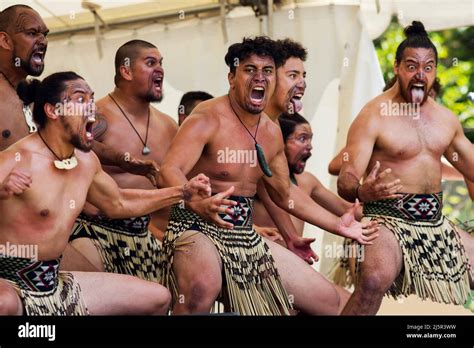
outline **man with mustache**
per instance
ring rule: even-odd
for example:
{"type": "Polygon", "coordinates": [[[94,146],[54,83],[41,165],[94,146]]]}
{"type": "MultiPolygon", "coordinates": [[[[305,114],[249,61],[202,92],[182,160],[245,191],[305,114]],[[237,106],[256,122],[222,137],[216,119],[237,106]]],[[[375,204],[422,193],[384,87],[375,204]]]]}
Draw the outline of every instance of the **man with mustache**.
{"type": "MultiPolygon", "coordinates": [[[[30,107],[20,100],[16,92],[16,88],[20,82],[25,80],[28,75],[40,76],[44,69],[44,61],[48,43],[47,39],[48,29],[39,14],[33,9],[26,5],[13,5],[0,12],[0,91],[2,95],[0,102],[0,139],[0,150],[5,149],[12,144],[37,130],[37,126],[33,120],[30,107]]],[[[140,161],[94,141],[94,150],[102,161],[110,164],[117,165],[124,170],[131,173],[151,176],[155,171],[155,165],[150,161],[140,161]]],[[[93,266],[73,248],[68,246],[61,266],[70,270],[96,270],[93,266]]]]}
{"type": "Polygon", "coordinates": [[[166,314],[170,299],[170,295],[167,289],[158,284],[123,275],[87,272],[59,272],[59,261],[68,243],[71,227],[87,200],[99,208],[107,216],[121,218],[145,214],[182,200],[187,201],[205,196],[210,192],[209,179],[203,175],[198,176],[185,185],[159,190],[140,190],[120,189],[112,178],[103,171],[97,157],[91,150],[93,137],[91,131],[95,120],[93,92],[85,81],[74,72],[61,72],[49,76],[42,81],[34,80],[29,83],[21,82],[18,88],[19,97],[27,104],[34,103],[33,116],[39,131],[22,139],[0,153],[0,246],[9,245],[7,252],[0,255],[0,315],[26,315],[143,314],[166,314]],[[23,246],[36,247],[36,255],[24,256],[10,250],[24,250],[23,246]],[[130,302],[130,294],[135,296],[130,302]]]}
{"type": "MultiPolygon", "coordinates": [[[[36,131],[37,127],[32,119],[30,108],[22,103],[16,93],[16,86],[29,75],[34,76],[40,76],[44,69],[44,61],[48,43],[47,38],[49,31],[39,14],[33,9],[26,5],[13,5],[0,12],[0,89],[2,96],[0,103],[0,115],[9,115],[0,118],[0,151],[28,134],[36,131]]],[[[94,142],[94,150],[102,160],[114,165],[118,165],[124,170],[136,174],[149,175],[155,171],[154,163],[139,161],[131,157],[124,158],[123,154],[117,152],[100,144],[94,142]]]]}
{"type": "Polygon", "coordinates": [[[383,296],[387,293],[393,296],[415,294],[422,298],[445,303],[464,304],[472,287],[472,270],[474,258],[474,238],[458,229],[442,215],[441,170],[441,156],[445,156],[447,160],[469,180],[474,180],[474,147],[465,136],[458,120],[453,113],[435,102],[428,94],[435,80],[438,58],[436,48],[430,40],[422,23],[415,21],[405,29],[406,39],[398,46],[394,66],[397,81],[394,86],[372,100],[365,106],[354,121],[349,131],[346,148],[348,156],[342,167],[338,180],[338,193],[350,202],[358,199],[364,203],[364,216],[381,224],[380,235],[372,245],[365,246],[364,262],[360,262],[355,290],[342,314],[375,314],[379,309],[383,296]],[[386,114],[387,105],[408,106],[405,113],[386,114]],[[364,182],[359,183],[365,174],[364,182]]]}
{"type": "Polygon", "coordinates": [[[377,229],[376,225],[364,225],[354,220],[354,207],[341,219],[324,210],[290,182],[280,128],[263,111],[275,88],[275,69],[281,65],[278,44],[265,37],[247,38],[229,47],[225,60],[230,70],[228,76],[230,86],[228,94],[199,104],[191,116],[181,126],[162,164],[159,181],[162,186],[173,186],[187,181],[196,172],[204,172],[211,178],[213,191],[220,192],[206,199],[182,206],[175,205],[171,210],[169,223],[163,243],[163,283],[173,291],[174,314],[209,312],[215,300],[221,294],[227,309],[245,315],[269,315],[288,314],[292,302],[300,309],[308,313],[338,314],[339,297],[333,286],[296,255],[272,241],[264,241],[252,228],[253,199],[258,181],[264,176],[265,185],[271,197],[280,208],[289,211],[290,200],[295,206],[295,215],[334,233],[349,236],[364,243],[370,243],[377,229]],[[245,161],[218,161],[219,155],[225,149],[229,151],[255,151],[260,159],[256,167],[245,161]]]}
{"type": "MultiPolygon", "coordinates": [[[[287,159],[290,178],[293,184],[299,186],[301,190],[311,197],[316,202],[331,212],[336,215],[341,216],[351,207],[351,204],[325,188],[315,176],[305,170],[306,162],[311,156],[312,147],[311,142],[313,135],[309,122],[297,112],[292,114],[283,114],[278,118],[278,122],[281,129],[285,146],[285,154],[287,159]]],[[[255,204],[255,223],[260,226],[276,226],[271,217],[266,210],[263,204],[259,202],[255,204]]],[[[302,236],[305,222],[291,215],[292,222],[296,228],[297,235],[302,236]]],[[[357,212],[357,216],[361,219],[361,212],[357,212]]]]}
{"type": "MultiPolygon", "coordinates": [[[[122,45],[117,51],[115,58],[115,89],[96,103],[100,115],[93,131],[99,142],[122,153],[127,153],[133,157],[151,160],[160,165],[178,128],[175,122],[167,115],[154,108],[150,103],[161,101],[163,96],[162,88],[164,75],[162,55],[156,46],[148,42],[140,40],[132,40],[122,45]]],[[[97,268],[110,272],[130,274],[143,279],[159,281],[158,258],[160,251],[159,241],[150,231],[150,219],[158,228],[156,234],[162,236],[167,224],[169,209],[163,209],[150,215],[142,216],[126,219],[109,219],[93,206],[87,205],[75,224],[71,238],[71,244],[92,262],[97,268]]],[[[155,188],[156,183],[151,183],[146,177],[132,175],[116,167],[107,166],[102,163],[106,172],[114,179],[121,188],[145,189],[150,190],[155,188]]]]}
{"type": "Polygon", "coordinates": [[[2,96],[0,104],[0,146],[1,151],[28,134],[36,131],[36,126],[33,121],[29,107],[24,105],[18,97],[16,90],[17,85],[29,75],[34,76],[40,76],[44,69],[44,59],[47,47],[47,41],[46,37],[49,31],[38,13],[28,6],[24,5],[14,5],[3,10],[0,14],[0,89],[2,96]]]}

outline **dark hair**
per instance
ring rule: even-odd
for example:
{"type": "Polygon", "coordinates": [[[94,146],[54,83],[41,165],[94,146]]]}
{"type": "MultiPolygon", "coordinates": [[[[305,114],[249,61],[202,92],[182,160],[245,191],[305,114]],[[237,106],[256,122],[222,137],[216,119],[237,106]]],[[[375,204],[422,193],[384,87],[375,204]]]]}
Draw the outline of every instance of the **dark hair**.
{"type": "Polygon", "coordinates": [[[282,113],[279,117],[279,122],[280,126],[283,136],[285,142],[286,142],[288,138],[294,131],[297,125],[302,124],[309,124],[309,123],[301,114],[297,113],[292,114],[282,113]]]}
{"type": "Polygon", "coordinates": [[[276,68],[280,67],[282,64],[282,57],[276,42],[268,37],[264,36],[258,36],[254,38],[244,37],[242,42],[233,44],[229,47],[225,59],[226,65],[230,68],[230,72],[235,73],[238,64],[253,54],[262,57],[264,56],[273,58],[276,68]]]}
{"type": "Polygon", "coordinates": [[[0,12],[0,32],[8,32],[11,30],[11,26],[13,22],[16,17],[16,11],[20,9],[24,9],[35,10],[29,6],[21,4],[16,4],[18,5],[13,5],[6,8],[0,12]]]}
{"type": "Polygon", "coordinates": [[[27,80],[20,82],[17,88],[17,94],[26,106],[34,102],[33,115],[33,119],[40,129],[41,129],[45,126],[47,119],[44,109],[46,103],[54,105],[61,102],[61,94],[66,90],[66,86],[65,82],[84,78],[73,72],[69,71],[67,72],[60,72],[50,75],[41,81],[35,79],[27,80]]]}
{"type": "Polygon", "coordinates": [[[120,46],[116,53],[114,62],[115,64],[115,73],[114,82],[116,86],[121,78],[120,67],[126,63],[126,59],[129,59],[128,63],[131,65],[133,64],[138,54],[140,49],[153,48],[157,48],[156,46],[146,41],[142,40],[131,40],[120,46]]]}
{"type": "Polygon", "coordinates": [[[210,94],[206,92],[200,91],[191,91],[184,94],[181,99],[179,106],[184,106],[184,114],[189,115],[191,111],[190,109],[192,105],[195,101],[200,100],[205,101],[213,98],[214,97],[210,94]]]}
{"type": "Polygon", "coordinates": [[[432,91],[433,89],[438,97],[441,91],[442,86],[441,86],[439,78],[436,78],[432,86],[432,91]]]}
{"type": "Polygon", "coordinates": [[[407,26],[404,30],[406,38],[398,47],[396,53],[396,63],[398,64],[401,62],[403,53],[405,49],[410,47],[415,48],[422,48],[431,49],[435,52],[436,64],[438,63],[438,54],[437,50],[435,46],[429,38],[424,26],[421,22],[417,21],[413,21],[411,25],[407,26]]]}
{"type": "Polygon", "coordinates": [[[283,40],[277,40],[276,42],[279,48],[280,53],[282,57],[282,64],[284,64],[288,59],[293,57],[301,59],[302,61],[306,61],[307,57],[307,50],[298,42],[292,40],[287,38],[283,40]]]}

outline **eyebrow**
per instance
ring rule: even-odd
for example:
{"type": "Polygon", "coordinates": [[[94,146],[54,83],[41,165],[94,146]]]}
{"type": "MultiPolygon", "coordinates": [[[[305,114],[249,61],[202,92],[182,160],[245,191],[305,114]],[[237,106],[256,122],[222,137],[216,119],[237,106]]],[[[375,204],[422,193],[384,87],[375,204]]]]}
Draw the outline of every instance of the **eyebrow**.
{"type": "Polygon", "coordinates": [[[32,27],[27,27],[23,28],[23,31],[34,31],[40,33],[44,33],[42,34],[46,35],[51,31],[48,29],[42,30],[44,29],[40,27],[42,26],[30,26],[32,27]]]}
{"type": "Polygon", "coordinates": [[[72,94],[79,94],[77,93],[87,94],[89,92],[91,93],[91,97],[93,97],[95,94],[95,92],[85,89],[81,87],[79,87],[74,90],[72,94]]]}
{"type": "MultiPolygon", "coordinates": [[[[406,62],[412,62],[418,64],[419,64],[419,60],[415,58],[410,58],[410,57],[405,59],[406,62]]],[[[425,63],[425,64],[432,63],[435,61],[434,58],[429,58],[425,63]]]]}
{"type": "Polygon", "coordinates": [[[309,132],[305,130],[303,131],[302,131],[299,133],[295,133],[295,135],[309,135],[313,136],[314,134],[313,132],[309,132]]]}
{"type": "Polygon", "coordinates": [[[163,59],[163,57],[158,58],[153,56],[147,56],[143,59],[145,60],[152,59],[156,61],[162,61],[163,59]]]}

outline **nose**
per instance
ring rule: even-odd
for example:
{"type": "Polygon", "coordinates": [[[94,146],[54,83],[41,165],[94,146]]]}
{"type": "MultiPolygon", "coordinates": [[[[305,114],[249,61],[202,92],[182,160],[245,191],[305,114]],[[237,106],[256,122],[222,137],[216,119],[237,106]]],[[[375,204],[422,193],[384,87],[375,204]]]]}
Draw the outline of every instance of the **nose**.
{"type": "Polygon", "coordinates": [[[264,76],[263,71],[260,71],[260,70],[256,72],[253,78],[254,81],[257,82],[263,82],[264,80],[264,76]]]}
{"type": "Polygon", "coordinates": [[[298,81],[297,86],[297,87],[303,89],[303,90],[306,89],[306,82],[305,78],[302,78],[298,81]]]}
{"type": "Polygon", "coordinates": [[[425,75],[424,70],[420,68],[417,72],[416,74],[416,78],[421,80],[424,79],[425,75]]]}
{"type": "Polygon", "coordinates": [[[37,42],[39,47],[44,46],[42,47],[47,48],[48,43],[48,39],[47,38],[44,34],[40,34],[37,42]]]}
{"type": "Polygon", "coordinates": [[[311,141],[308,142],[306,147],[308,151],[311,151],[313,149],[313,145],[312,147],[311,141]]]}

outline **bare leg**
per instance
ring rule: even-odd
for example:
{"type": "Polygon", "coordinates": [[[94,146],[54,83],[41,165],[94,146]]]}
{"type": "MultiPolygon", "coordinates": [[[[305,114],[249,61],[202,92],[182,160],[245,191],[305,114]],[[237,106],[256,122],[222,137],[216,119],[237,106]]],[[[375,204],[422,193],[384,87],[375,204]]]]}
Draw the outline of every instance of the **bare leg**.
{"type": "Polygon", "coordinates": [[[339,303],[338,314],[342,314],[341,313],[349,300],[351,296],[351,293],[347,290],[339,285],[333,284],[339,296],[339,303]]]}
{"type": "MultiPolygon", "coordinates": [[[[295,307],[307,314],[315,315],[319,314],[328,315],[337,315],[340,311],[340,296],[334,285],[313,269],[304,261],[287,249],[265,238],[265,241],[270,248],[284,286],[289,296],[295,307]]],[[[348,292],[340,287],[341,292],[348,292]]]]}
{"type": "Polygon", "coordinates": [[[178,241],[185,241],[189,243],[182,247],[182,250],[176,250],[174,254],[173,265],[173,269],[178,285],[178,297],[172,313],[175,314],[209,313],[214,303],[220,292],[222,285],[222,264],[220,256],[214,244],[204,235],[195,231],[185,231],[178,241]]]}
{"type": "Polygon", "coordinates": [[[105,272],[105,269],[102,260],[98,251],[90,238],[78,238],[69,243],[69,244],[61,262],[62,266],[62,269],[70,271],[82,271],[105,272]]]}
{"type": "Polygon", "coordinates": [[[60,270],[71,271],[103,272],[104,268],[99,255],[95,247],[89,239],[85,238],[81,238],[76,240],[75,240],[67,245],[62,258],[60,266],[60,270]],[[99,260],[97,261],[92,253],[94,250],[96,255],[99,260]],[[90,251],[90,246],[89,248],[87,244],[88,243],[95,249],[90,251]]]}
{"type": "Polygon", "coordinates": [[[360,265],[360,271],[359,278],[355,286],[355,290],[341,314],[348,315],[375,315],[380,307],[383,296],[390,287],[402,269],[402,251],[394,234],[381,224],[378,238],[374,240],[372,245],[364,245],[364,258],[360,265]]]}
{"type": "Polygon", "coordinates": [[[157,283],[143,280],[127,275],[108,273],[80,272],[71,272],[80,285],[84,299],[91,315],[163,315],[167,313],[171,300],[171,296],[168,290],[164,287],[157,283]]]}
{"type": "Polygon", "coordinates": [[[0,315],[23,315],[23,306],[21,300],[16,291],[6,280],[0,279],[0,315]]]}
{"type": "MultiPolygon", "coordinates": [[[[472,236],[466,232],[458,228],[456,228],[461,238],[461,241],[466,252],[467,257],[469,261],[472,272],[474,272],[474,237],[472,236]]],[[[471,276],[470,279],[470,288],[474,290],[474,280],[471,276]]]]}

